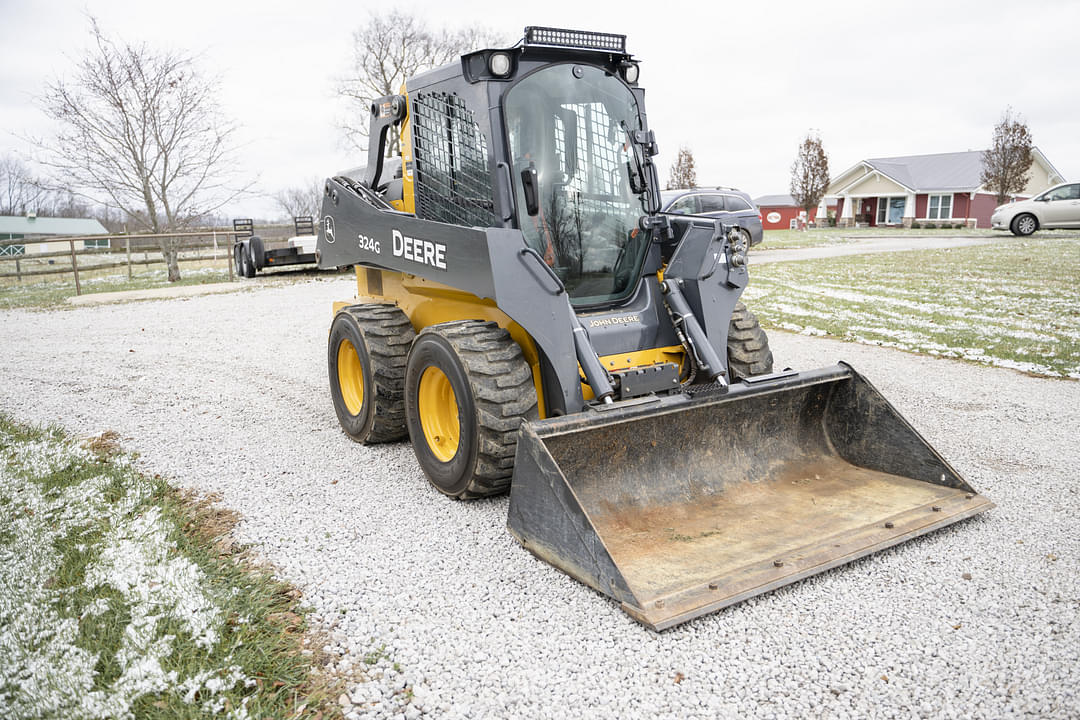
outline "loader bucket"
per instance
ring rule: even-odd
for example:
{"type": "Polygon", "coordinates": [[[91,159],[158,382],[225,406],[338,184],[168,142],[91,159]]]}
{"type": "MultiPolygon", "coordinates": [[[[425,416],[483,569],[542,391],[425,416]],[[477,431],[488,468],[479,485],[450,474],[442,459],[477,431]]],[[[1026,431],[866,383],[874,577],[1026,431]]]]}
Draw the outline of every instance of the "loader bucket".
{"type": "Polygon", "coordinates": [[[733,385],[722,395],[656,398],[524,424],[517,448],[508,522],[509,531],[531,552],[599,591],[616,598],[633,618],[658,631],[918,536],[994,507],[959,476],[870,383],[846,364],[810,372],[780,374],[733,385]]]}

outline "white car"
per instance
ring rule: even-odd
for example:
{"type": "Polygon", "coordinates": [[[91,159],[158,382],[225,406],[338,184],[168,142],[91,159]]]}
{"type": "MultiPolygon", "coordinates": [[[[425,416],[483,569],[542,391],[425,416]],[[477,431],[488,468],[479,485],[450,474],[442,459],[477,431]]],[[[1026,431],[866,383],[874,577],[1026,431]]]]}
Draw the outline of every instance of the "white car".
{"type": "Polygon", "coordinates": [[[994,230],[1010,230],[1014,235],[1027,236],[1040,229],[1069,228],[1080,228],[1080,183],[1068,183],[1053,187],[1030,199],[1006,204],[996,208],[991,218],[991,225],[994,230]]]}

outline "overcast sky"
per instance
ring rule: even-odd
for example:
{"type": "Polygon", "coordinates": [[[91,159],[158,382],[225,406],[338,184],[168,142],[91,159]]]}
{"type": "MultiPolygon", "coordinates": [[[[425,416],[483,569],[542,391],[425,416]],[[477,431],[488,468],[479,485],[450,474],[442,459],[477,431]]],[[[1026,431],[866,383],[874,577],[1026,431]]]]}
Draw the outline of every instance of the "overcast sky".
{"type": "Polygon", "coordinates": [[[0,152],[30,154],[24,135],[48,135],[51,129],[33,100],[50,79],[67,74],[89,39],[87,13],[95,15],[108,35],[199,54],[201,69],[219,77],[222,112],[241,123],[239,170],[258,192],[225,210],[231,216],[279,214],[268,194],[363,162],[355,151],[347,151],[338,127],[346,107],[335,96],[336,79],[348,71],[352,34],[375,9],[394,7],[423,17],[432,26],[483,25],[514,40],[530,24],[626,33],[628,50],[641,60],[650,124],[659,138],[661,179],[682,144],[693,149],[699,184],[735,185],[754,196],[787,192],[791,165],[799,142],[809,129],[820,131],[834,177],[863,158],[983,149],[988,145],[994,125],[1008,104],[1027,119],[1036,143],[1067,180],[1080,179],[1080,58],[1076,48],[1080,2],[798,2],[618,3],[600,9],[591,3],[551,0],[539,3],[452,1],[381,4],[365,1],[186,0],[174,3],[118,0],[0,0],[0,152]]]}

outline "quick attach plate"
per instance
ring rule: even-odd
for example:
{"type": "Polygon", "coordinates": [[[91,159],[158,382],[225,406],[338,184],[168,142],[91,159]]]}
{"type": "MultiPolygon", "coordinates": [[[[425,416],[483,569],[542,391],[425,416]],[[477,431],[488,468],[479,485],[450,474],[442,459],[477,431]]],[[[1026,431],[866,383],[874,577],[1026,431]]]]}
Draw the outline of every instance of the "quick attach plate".
{"type": "Polygon", "coordinates": [[[617,388],[618,400],[623,400],[656,392],[675,390],[679,388],[679,367],[673,363],[663,363],[646,367],[611,373],[613,379],[617,379],[617,388]]]}

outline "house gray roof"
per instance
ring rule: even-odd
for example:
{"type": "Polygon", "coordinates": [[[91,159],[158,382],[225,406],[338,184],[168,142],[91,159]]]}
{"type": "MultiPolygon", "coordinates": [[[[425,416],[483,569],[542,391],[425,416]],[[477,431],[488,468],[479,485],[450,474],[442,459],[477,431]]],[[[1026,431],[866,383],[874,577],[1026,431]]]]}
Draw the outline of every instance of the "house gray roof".
{"type": "Polygon", "coordinates": [[[794,198],[789,194],[775,194],[773,195],[764,195],[755,199],[754,202],[758,207],[773,206],[796,206],[794,198]]]}
{"type": "Polygon", "coordinates": [[[108,234],[106,230],[97,219],[40,217],[30,218],[23,216],[0,216],[0,237],[9,234],[27,236],[75,236],[108,234]]]}
{"type": "Polygon", "coordinates": [[[897,182],[916,192],[933,190],[974,191],[981,185],[982,151],[959,152],[867,159],[865,162],[897,182]]]}

